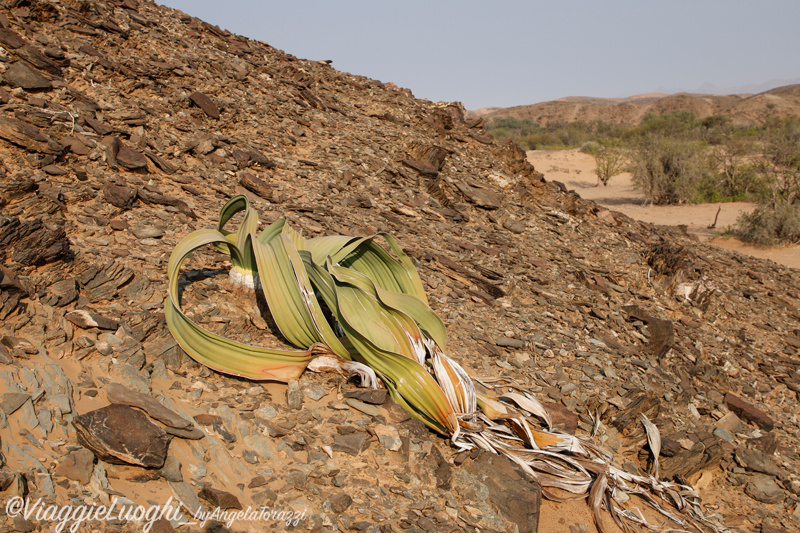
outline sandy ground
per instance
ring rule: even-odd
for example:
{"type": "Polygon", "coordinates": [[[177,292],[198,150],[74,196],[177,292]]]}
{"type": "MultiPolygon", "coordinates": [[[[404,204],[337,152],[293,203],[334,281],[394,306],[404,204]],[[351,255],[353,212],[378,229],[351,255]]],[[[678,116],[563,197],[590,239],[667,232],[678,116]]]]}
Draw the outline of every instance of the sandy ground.
{"type": "Polygon", "coordinates": [[[594,157],[575,150],[548,151],[540,150],[527,152],[529,161],[550,181],[554,180],[562,182],[568,189],[574,189],[583,198],[590,199],[614,211],[618,211],[635,219],[661,225],[686,225],[689,232],[701,240],[717,246],[773,261],[794,268],[800,268],[800,246],[774,247],[761,247],[749,245],[735,238],[718,236],[729,226],[734,225],[741,212],[751,212],[755,205],[745,202],[715,203],[692,205],[664,206],[645,205],[644,196],[632,186],[630,176],[626,173],[613,177],[607,186],[597,186],[594,157]],[[719,215],[715,228],[708,228],[714,221],[719,209],[719,215]]]}

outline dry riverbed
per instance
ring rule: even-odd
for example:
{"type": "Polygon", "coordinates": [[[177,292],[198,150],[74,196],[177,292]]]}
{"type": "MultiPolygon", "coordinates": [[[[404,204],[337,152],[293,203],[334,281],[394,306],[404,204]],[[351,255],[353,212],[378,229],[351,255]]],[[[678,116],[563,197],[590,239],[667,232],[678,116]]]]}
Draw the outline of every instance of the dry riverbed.
{"type": "Polygon", "coordinates": [[[764,259],[795,268],[800,268],[800,246],[770,247],[754,246],[735,238],[719,235],[728,227],[734,225],[740,214],[754,210],[754,204],[746,202],[711,203],[695,205],[659,206],[646,205],[643,194],[632,186],[630,173],[626,173],[613,177],[607,186],[597,186],[598,181],[594,172],[595,164],[593,157],[575,149],[551,151],[541,150],[527,152],[528,159],[538,171],[544,173],[547,180],[562,182],[568,189],[576,191],[583,198],[593,200],[600,204],[638,220],[660,225],[686,225],[688,232],[711,244],[764,259]]]}

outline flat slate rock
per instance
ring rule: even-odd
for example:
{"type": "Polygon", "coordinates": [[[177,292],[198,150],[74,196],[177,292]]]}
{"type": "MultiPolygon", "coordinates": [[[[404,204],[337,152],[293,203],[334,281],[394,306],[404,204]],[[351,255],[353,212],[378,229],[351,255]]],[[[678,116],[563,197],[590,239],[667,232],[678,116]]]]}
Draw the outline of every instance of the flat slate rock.
{"type": "Polygon", "coordinates": [[[346,453],[353,456],[358,455],[362,450],[368,435],[362,432],[356,432],[345,435],[335,435],[332,450],[346,453]]]}
{"type": "Polygon", "coordinates": [[[386,389],[357,389],[355,390],[344,392],[344,398],[353,398],[365,403],[373,405],[381,405],[385,403],[388,393],[386,389]]]}
{"type": "Polygon", "coordinates": [[[200,91],[196,91],[189,96],[192,102],[200,108],[210,117],[216,119],[220,119],[220,112],[217,106],[210,98],[200,91]]]}
{"type": "Polygon", "coordinates": [[[61,476],[76,481],[82,485],[89,484],[94,467],[95,455],[89,450],[85,448],[71,451],[59,464],[53,473],[57,476],[61,476]]]}
{"type": "Polygon", "coordinates": [[[162,229],[150,226],[146,227],[136,228],[131,231],[137,239],[155,238],[159,238],[163,237],[165,233],[162,229]]]}
{"type": "Polygon", "coordinates": [[[153,418],[171,427],[181,429],[189,429],[193,427],[193,423],[163,405],[154,398],[128,388],[118,383],[111,383],[108,388],[107,395],[109,402],[136,407],[144,411],[153,418]]]}
{"type": "Polygon", "coordinates": [[[115,155],[117,161],[119,165],[129,170],[146,169],[147,167],[147,159],[144,154],[128,146],[127,144],[120,142],[119,150],[115,155]]]}
{"type": "Polygon", "coordinates": [[[768,414],[743,400],[729,391],[724,397],[724,401],[729,409],[742,419],[755,424],[765,431],[771,431],[774,427],[774,421],[768,414]]]}
{"type": "Polygon", "coordinates": [[[7,415],[10,415],[19,409],[27,401],[32,398],[29,394],[21,393],[4,393],[0,402],[0,410],[7,415]]]}
{"type": "Polygon", "coordinates": [[[475,495],[474,501],[478,501],[480,493],[485,498],[484,503],[494,507],[497,512],[507,520],[515,525],[519,533],[536,533],[538,528],[541,499],[541,489],[538,483],[528,478],[506,457],[482,452],[473,460],[465,462],[453,476],[453,486],[456,491],[469,496],[471,490],[475,495]]]}
{"type": "MultiPolygon", "coordinates": [[[[13,261],[26,266],[34,266],[48,264],[59,260],[67,256],[71,250],[71,243],[63,226],[44,221],[41,217],[31,220],[19,222],[14,229],[9,228],[14,234],[9,239],[12,245],[13,251],[11,257],[13,261]]],[[[0,234],[4,233],[0,227],[0,234]]]]}
{"type": "Polygon", "coordinates": [[[15,118],[5,117],[0,117],[0,138],[4,139],[29,151],[50,154],[59,154],[63,151],[64,147],[39,130],[37,127],[29,123],[15,118]]]}
{"type": "Polygon", "coordinates": [[[48,289],[48,295],[53,299],[50,304],[59,307],[64,306],[74,301],[78,295],[78,287],[75,278],[68,278],[51,285],[48,289]]]}
{"type": "Polygon", "coordinates": [[[119,404],[111,405],[77,416],[73,422],[80,443],[103,460],[115,464],[130,464],[150,468],[162,468],[166,459],[170,437],[162,429],[151,421],[143,412],[128,406],[119,404]]]}
{"type": "Polygon", "coordinates": [[[106,201],[112,205],[121,209],[130,209],[137,198],[137,188],[110,183],[106,183],[103,188],[103,196],[106,201]]]}
{"type": "Polygon", "coordinates": [[[487,188],[483,188],[473,187],[467,184],[460,182],[456,182],[455,184],[459,191],[472,203],[479,207],[486,209],[492,210],[500,208],[502,205],[502,196],[499,194],[487,188]]]}
{"type": "Polygon", "coordinates": [[[506,337],[500,337],[495,340],[495,343],[497,346],[511,348],[522,348],[525,346],[525,342],[523,340],[506,337]]]}
{"type": "Polygon", "coordinates": [[[785,493],[773,478],[765,475],[757,474],[749,481],[745,487],[745,493],[757,501],[768,504],[774,504],[785,500],[785,493]]]}
{"type": "Polygon", "coordinates": [[[266,182],[252,174],[248,172],[244,172],[240,177],[239,181],[242,186],[251,192],[263,198],[268,200],[272,198],[272,190],[266,182]]]}
{"type": "Polygon", "coordinates": [[[236,496],[228,492],[209,487],[205,487],[199,492],[199,497],[210,503],[213,507],[223,509],[242,509],[242,505],[236,496]]]}
{"type": "Polygon", "coordinates": [[[86,329],[93,327],[109,330],[116,330],[119,324],[116,320],[110,319],[92,311],[82,309],[71,311],[65,315],[65,318],[77,326],[86,329]]]}
{"type": "Polygon", "coordinates": [[[17,61],[3,73],[2,77],[5,82],[14,87],[20,87],[26,90],[42,90],[51,89],[53,86],[50,80],[39,72],[32,68],[25,61],[17,61]]]}

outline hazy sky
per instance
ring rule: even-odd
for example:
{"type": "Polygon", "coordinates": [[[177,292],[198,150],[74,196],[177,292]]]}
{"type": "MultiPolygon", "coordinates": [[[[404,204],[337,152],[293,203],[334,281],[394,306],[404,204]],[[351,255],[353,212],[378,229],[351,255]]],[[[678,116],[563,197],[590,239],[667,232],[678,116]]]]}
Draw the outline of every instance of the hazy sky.
{"type": "Polygon", "coordinates": [[[800,1],[796,0],[552,0],[545,2],[518,0],[407,0],[397,1],[363,0],[266,2],[261,0],[168,0],[160,2],[237,34],[264,41],[297,57],[317,60],[330,59],[337,69],[410,88],[417,97],[440,101],[461,101],[468,109],[529,104],[569,96],[620,97],[663,90],[695,90],[707,83],[724,88],[738,88],[771,80],[800,80],[800,1]]]}

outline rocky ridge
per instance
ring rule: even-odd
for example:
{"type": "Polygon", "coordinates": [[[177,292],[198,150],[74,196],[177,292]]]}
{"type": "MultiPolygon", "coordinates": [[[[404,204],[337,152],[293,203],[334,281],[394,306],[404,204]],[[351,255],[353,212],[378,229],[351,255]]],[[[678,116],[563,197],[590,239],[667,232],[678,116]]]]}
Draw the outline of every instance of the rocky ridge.
{"type": "MultiPolygon", "coordinates": [[[[145,1],[9,1],[0,8],[0,256],[0,497],[27,496],[62,505],[110,503],[157,505],[172,497],[187,509],[266,507],[306,514],[290,529],[340,531],[536,531],[539,489],[497,456],[458,453],[380,394],[357,388],[338,375],[308,373],[290,385],[252,383],[210,372],[184,355],[163,323],[166,260],[177,241],[197,228],[213,226],[226,198],[243,191],[266,223],[283,216],[307,235],[393,233],[417,263],[434,309],[447,323],[452,354],[472,375],[513,379],[535,391],[564,428],[588,434],[600,416],[598,441],[613,451],[626,470],[647,472],[651,457],[637,416],[644,412],[662,430],[661,474],[696,486],[709,514],[738,531],[790,531],[800,527],[797,395],[800,391],[800,275],[794,270],[694,242],[678,230],[654,227],[604,209],[546,181],[514,146],[496,144],[484,131],[481,119],[465,120],[462,106],[414,99],[410,91],[295,57],[169,9],[145,1]]],[[[185,306],[204,326],[248,342],[276,347],[279,342],[254,298],[229,286],[222,256],[206,249],[185,268],[185,306]]],[[[2,527],[9,531],[45,530],[49,524],[3,515],[2,527]]],[[[141,525],[122,521],[97,525],[97,531],[140,531],[141,525]]],[[[230,529],[262,531],[264,525],[241,522],[230,529]]],[[[171,531],[179,525],[161,519],[152,530],[171,531]]],[[[564,528],[592,529],[567,518],[564,528]]]]}
{"type": "Polygon", "coordinates": [[[715,115],[722,115],[731,119],[734,124],[753,125],[763,124],[768,120],[800,115],[800,85],[787,85],[756,94],[709,95],[689,93],[642,95],[619,98],[567,97],[552,101],[506,108],[488,108],[469,114],[488,118],[506,118],[531,119],[543,125],[555,122],[584,122],[601,121],[635,126],[639,125],[647,113],[664,114],[679,111],[691,111],[700,119],[715,115]]]}

